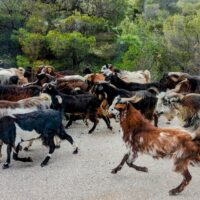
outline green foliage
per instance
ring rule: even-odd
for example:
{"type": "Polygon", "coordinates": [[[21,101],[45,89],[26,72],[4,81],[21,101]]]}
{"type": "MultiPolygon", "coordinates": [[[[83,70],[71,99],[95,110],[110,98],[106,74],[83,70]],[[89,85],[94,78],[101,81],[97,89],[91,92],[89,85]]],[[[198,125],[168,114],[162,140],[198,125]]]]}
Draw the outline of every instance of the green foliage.
{"type": "Polygon", "coordinates": [[[31,65],[29,59],[26,57],[21,55],[17,55],[16,58],[17,66],[20,67],[25,67],[23,68],[27,67],[30,67],[31,65]]]}
{"type": "Polygon", "coordinates": [[[0,3],[0,56],[8,66],[17,64],[19,66],[36,66],[42,64],[51,64],[57,69],[64,69],[69,68],[80,72],[82,67],[87,66],[93,67],[94,70],[99,70],[101,65],[108,63],[112,63],[118,67],[131,70],[149,69],[156,80],[164,71],[170,71],[181,70],[195,74],[199,73],[200,65],[200,4],[199,0],[95,0],[86,0],[82,1],[72,0],[2,0],[0,3]]]}
{"type": "Polygon", "coordinates": [[[182,70],[186,70],[187,67],[189,64],[190,68],[188,70],[191,72],[196,70],[196,66],[198,59],[200,55],[199,49],[200,45],[199,41],[200,33],[200,13],[198,14],[185,16],[179,15],[172,16],[167,19],[165,24],[164,25],[164,34],[168,47],[170,50],[174,55],[176,57],[177,61],[182,68],[182,70]]]}
{"type": "Polygon", "coordinates": [[[87,37],[78,32],[67,33],[63,33],[56,31],[50,31],[46,37],[50,49],[57,58],[62,58],[66,57],[72,60],[73,65],[75,66],[79,66],[80,62],[88,55],[91,53],[92,48],[95,44],[95,38],[92,36],[87,37]]]}
{"type": "Polygon", "coordinates": [[[48,21],[46,21],[42,18],[39,16],[31,16],[26,23],[26,26],[27,30],[31,32],[45,34],[47,32],[49,24],[48,21]]]}
{"type": "Polygon", "coordinates": [[[74,15],[70,16],[65,19],[59,19],[56,25],[58,30],[62,32],[72,32],[74,31],[82,33],[87,35],[94,34],[100,31],[106,31],[107,25],[106,20],[102,18],[94,17],[96,16],[81,15],[80,13],[76,13],[76,15],[74,15]]]}
{"type": "Polygon", "coordinates": [[[25,54],[26,55],[31,59],[29,60],[36,60],[41,57],[44,53],[45,45],[45,37],[42,35],[38,33],[30,33],[25,30],[21,28],[20,30],[19,28],[19,42],[22,48],[22,50],[25,54]]]}

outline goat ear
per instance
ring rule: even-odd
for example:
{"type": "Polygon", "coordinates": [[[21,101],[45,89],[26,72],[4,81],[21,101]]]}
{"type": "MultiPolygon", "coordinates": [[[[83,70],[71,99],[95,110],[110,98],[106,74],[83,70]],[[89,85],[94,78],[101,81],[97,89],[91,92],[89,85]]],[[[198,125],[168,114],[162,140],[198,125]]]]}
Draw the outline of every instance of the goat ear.
{"type": "Polygon", "coordinates": [[[62,104],[62,97],[58,95],[56,95],[56,99],[57,99],[59,104],[62,104]]]}

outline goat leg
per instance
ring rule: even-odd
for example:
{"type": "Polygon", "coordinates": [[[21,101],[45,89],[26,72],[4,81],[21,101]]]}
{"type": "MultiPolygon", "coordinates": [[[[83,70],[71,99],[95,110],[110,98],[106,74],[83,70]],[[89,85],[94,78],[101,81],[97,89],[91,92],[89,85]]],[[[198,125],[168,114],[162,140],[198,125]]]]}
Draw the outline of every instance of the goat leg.
{"type": "Polygon", "coordinates": [[[24,151],[28,151],[31,146],[32,146],[33,142],[33,141],[41,139],[41,136],[35,138],[33,138],[28,141],[28,144],[25,148],[24,146],[24,151]]]}
{"type": "Polygon", "coordinates": [[[26,162],[33,162],[32,158],[30,157],[18,157],[19,150],[22,148],[19,143],[15,149],[15,152],[13,152],[13,159],[17,161],[26,162]]]}
{"type": "Polygon", "coordinates": [[[132,155],[128,157],[130,158],[126,161],[126,163],[129,167],[133,168],[138,171],[144,172],[148,172],[148,168],[144,167],[138,166],[132,163],[136,160],[136,159],[138,155],[136,152],[132,152],[131,154],[132,155]]]}
{"type": "Polygon", "coordinates": [[[154,122],[154,126],[157,127],[158,127],[158,117],[159,119],[158,114],[154,113],[153,116],[154,122]]]}
{"type": "Polygon", "coordinates": [[[122,169],[123,166],[128,159],[130,155],[128,152],[127,154],[125,154],[122,160],[118,166],[116,168],[112,169],[111,173],[115,174],[122,169]]]}
{"type": "Polygon", "coordinates": [[[52,136],[49,140],[49,153],[45,158],[41,164],[41,168],[42,167],[46,166],[50,159],[52,155],[55,150],[55,146],[53,137],[52,136]]]}
{"type": "Polygon", "coordinates": [[[29,141],[27,146],[25,148],[24,146],[24,151],[28,151],[31,146],[32,146],[33,142],[33,140],[32,140],[30,141],[29,141]]]}
{"type": "Polygon", "coordinates": [[[129,167],[133,168],[138,171],[144,172],[148,172],[148,168],[135,165],[132,163],[130,163],[126,162],[129,167]]]}
{"type": "Polygon", "coordinates": [[[1,163],[2,154],[2,150],[3,142],[4,141],[0,140],[0,161],[1,163]]]}
{"type": "Polygon", "coordinates": [[[69,120],[66,126],[65,127],[66,129],[72,125],[73,120],[71,116],[70,116],[69,120]]]}
{"type": "Polygon", "coordinates": [[[59,139],[66,140],[72,145],[74,149],[73,154],[77,154],[78,152],[78,148],[75,144],[72,137],[66,133],[66,130],[65,132],[64,127],[61,127],[60,133],[57,135],[61,138],[59,139]]]}
{"type": "Polygon", "coordinates": [[[106,124],[108,129],[112,130],[112,126],[110,124],[110,119],[108,117],[104,116],[102,116],[102,118],[106,124]]]}
{"type": "Polygon", "coordinates": [[[180,185],[177,187],[169,191],[169,194],[172,195],[176,195],[183,191],[186,186],[188,185],[192,178],[192,177],[189,171],[188,170],[187,168],[182,174],[184,178],[180,185]]]}
{"type": "Polygon", "coordinates": [[[58,148],[56,149],[60,148],[60,145],[61,141],[59,137],[55,136],[54,137],[55,148],[58,148]]]}
{"type": "Polygon", "coordinates": [[[89,118],[89,119],[94,123],[92,128],[90,129],[88,133],[91,134],[95,129],[99,121],[97,118],[97,116],[95,113],[94,115],[90,115],[89,118]]]}
{"type": "Polygon", "coordinates": [[[5,163],[4,163],[2,168],[5,169],[9,168],[10,163],[11,159],[12,146],[8,144],[7,147],[7,159],[5,163]]]}

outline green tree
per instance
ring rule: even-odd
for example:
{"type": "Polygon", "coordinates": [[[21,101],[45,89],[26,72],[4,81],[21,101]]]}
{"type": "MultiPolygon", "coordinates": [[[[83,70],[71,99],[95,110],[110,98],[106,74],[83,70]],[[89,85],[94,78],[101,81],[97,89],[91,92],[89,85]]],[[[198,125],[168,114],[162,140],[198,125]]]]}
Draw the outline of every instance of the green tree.
{"type": "Polygon", "coordinates": [[[78,32],[67,33],[63,33],[56,31],[50,31],[46,37],[50,49],[57,58],[66,58],[71,59],[72,66],[78,67],[83,60],[84,60],[86,56],[88,56],[91,52],[92,47],[95,45],[95,39],[92,35],[87,37],[78,32]]]}
{"type": "Polygon", "coordinates": [[[23,53],[30,58],[31,61],[36,60],[42,57],[44,57],[45,52],[45,48],[46,44],[45,41],[45,37],[42,35],[38,33],[30,33],[25,30],[21,28],[20,30],[19,28],[19,42],[22,48],[23,53]]]}

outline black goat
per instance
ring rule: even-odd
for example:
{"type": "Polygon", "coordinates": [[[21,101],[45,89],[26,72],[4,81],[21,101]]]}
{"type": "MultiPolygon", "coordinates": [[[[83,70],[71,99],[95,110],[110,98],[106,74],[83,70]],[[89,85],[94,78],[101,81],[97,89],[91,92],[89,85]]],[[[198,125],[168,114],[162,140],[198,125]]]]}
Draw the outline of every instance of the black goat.
{"type": "Polygon", "coordinates": [[[49,154],[45,158],[41,164],[42,167],[46,165],[51,157],[55,149],[54,136],[58,136],[61,140],[67,139],[75,148],[73,154],[78,153],[78,148],[74,144],[72,137],[66,133],[62,124],[62,119],[61,112],[49,109],[42,111],[37,111],[25,114],[18,114],[11,116],[7,116],[0,119],[0,139],[3,143],[7,144],[7,158],[6,162],[3,166],[4,169],[9,167],[12,148],[14,148],[13,159],[24,162],[32,162],[32,159],[30,157],[26,158],[22,158],[18,157],[18,153],[21,147],[20,144],[24,141],[29,141],[33,138],[33,134],[27,133],[20,135],[23,131],[30,132],[35,131],[43,141],[43,144],[49,147],[49,154]]]}
{"type": "Polygon", "coordinates": [[[162,84],[159,82],[145,83],[147,84],[128,82],[124,81],[118,77],[117,73],[113,74],[110,74],[110,75],[106,77],[106,81],[108,81],[112,84],[119,88],[124,89],[131,91],[145,90],[149,90],[148,89],[153,87],[158,89],[160,91],[166,91],[166,88],[164,84],[162,84]]]}
{"type": "MultiPolygon", "coordinates": [[[[80,115],[80,114],[88,118],[94,123],[93,127],[89,130],[89,133],[92,133],[95,129],[99,121],[97,118],[98,118],[98,109],[100,108],[101,102],[95,95],[90,94],[70,95],[66,95],[60,92],[55,88],[56,86],[52,84],[46,84],[43,89],[43,93],[44,92],[48,94],[52,97],[52,108],[55,109],[62,109],[63,113],[68,113],[74,115],[80,115]]],[[[103,119],[107,125],[108,128],[111,129],[110,123],[108,118],[106,116],[102,116],[103,119]]],[[[73,120],[71,119],[70,119],[66,127],[70,126],[73,120]]]]}
{"type": "Polygon", "coordinates": [[[91,93],[96,95],[99,99],[104,98],[102,99],[107,99],[108,104],[111,105],[113,101],[116,96],[126,97],[130,97],[133,96],[133,93],[129,91],[123,89],[119,89],[115,87],[116,86],[110,84],[107,82],[102,82],[98,83],[94,84],[94,85],[91,90],[91,93]]]}
{"type": "Polygon", "coordinates": [[[128,97],[129,98],[135,95],[141,98],[140,102],[134,103],[131,102],[133,106],[143,114],[146,118],[150,120],[154,119],[154,123],[156,127],[158,123],[158,117],[154,112],[156,106],[157,100],[156,94],[154,90],[152,89],[148,91],[149,90],[142,90],[133,92],[122,89],[119,89],[108,83],[104,82],[102,83],[98,83],[94,85],[91,91],[92,93],[97,95],[98,98],[102,99],[106,99],[109,105],[110,106],[116,96],[124,97],[128,97]]]}

